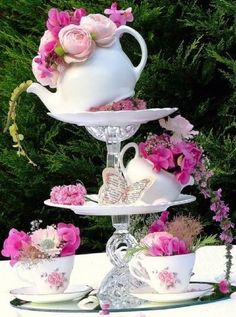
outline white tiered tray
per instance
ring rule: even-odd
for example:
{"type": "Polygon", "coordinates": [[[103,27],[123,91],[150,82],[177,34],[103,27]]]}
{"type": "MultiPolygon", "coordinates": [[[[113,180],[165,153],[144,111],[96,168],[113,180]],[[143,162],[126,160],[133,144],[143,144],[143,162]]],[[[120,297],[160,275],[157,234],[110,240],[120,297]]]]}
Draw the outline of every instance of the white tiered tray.
{"type": "MultiPolygon", "coordinates": [[[[50,201],[50,199],[44,201],[44,204],[53,207],[68,209],[72,210],[76,214],[82,215],[99,216],[108,216],[123,215],[144,214],[160,212],[166,209],[171,206],[174,206],[183,204],[190,203],[196,200],[196,197],[191,195],[180,194],[178,198],[174,201],[166,202],[150,205],[98,205],[97,203],[89,201],[85,202],[85,204],[81,206],[65,205],[59,204],[55,204],[50,201]]],[[[98,195],[88,195],[88,197],[94,200],[98,200],[98,195]]]]}
{"type": "Polygon", "coordinates": [[[54,113],[48,113],[48,115],[55,119],[68,123],[75,124],[79,126],[124,126],[133,124],[137,124],[146,123],[150,121],[157,120],[167,116],[179,109],[177,108],[152,108],[154,109],[134,110],[110,111],[85,112],[71,113],[64,113],[60,114],[54,113]]]}

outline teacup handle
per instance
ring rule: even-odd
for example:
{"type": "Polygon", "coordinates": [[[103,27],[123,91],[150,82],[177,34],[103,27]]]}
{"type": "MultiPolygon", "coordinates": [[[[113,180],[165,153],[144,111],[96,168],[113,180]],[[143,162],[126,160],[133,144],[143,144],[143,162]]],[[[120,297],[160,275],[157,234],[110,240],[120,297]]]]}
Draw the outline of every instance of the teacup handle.
{"type": "Polygon", "coordinates": [[[139,155],[139,149],[137,144],[133,142],[129,142],[131,143],[126,144],[122,149],[120,153],[119,158],[120,168],[122,172],[126,179],[126,167],[124,165],[123,159],[124,155],[129,148],[133,147],[135,150],[135,154],[134,158],[137,158],[139,155]]]}
{"type": "Polygon", "coordinates": [[[150,278],[144,276],[144,273],[140,271],[140,268],[143,268],[140,259],[139,260],[138,256],[134,256],[129,263],[129,269],[132,275],[139,280],[144,282],[150,284],[150,278]]]}
{"type": "Polygon", "coordinates": [[[27,283],[31,285],[34,285],[35,283],[24,276],[23,269],[21,267],[21,263],[19,262],[17,262],[14,266],[15,271],[18,278],[22,281],[27,283]]]}
{"type": "Polygon", "coordinates": [[[141,74],[141,73],[145,66],[147,61],[148,52],[147,51],[147,47],[145,41],[141,35],[136,31],[133,28],[123,25],[116,29],[116,36],[119,40],[119,38],[123,33],[127,33],[132,35],[138,42],[140,46],[142,55],[141,60],[138,66],[136,67],[134,67],[134,69],[136,76],[136,80],[138,80],[141,74]]]}

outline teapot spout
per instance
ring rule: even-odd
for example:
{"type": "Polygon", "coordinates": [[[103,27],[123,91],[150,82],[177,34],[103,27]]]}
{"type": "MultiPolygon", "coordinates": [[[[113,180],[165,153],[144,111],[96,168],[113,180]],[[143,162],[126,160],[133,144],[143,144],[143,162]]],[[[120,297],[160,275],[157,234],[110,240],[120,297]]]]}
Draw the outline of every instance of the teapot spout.
{"type": "Polygon", "coordinates": [[[27,92],[29,93],[33,93],[37,95],[44,104],[49,110],[49,111],[53,113],[54,111],[52,110],[56,107],[53,105],[56,105],[56,93],[53,93],[40,84],[36,83],[33,83],[28,87],[27,92]]]}

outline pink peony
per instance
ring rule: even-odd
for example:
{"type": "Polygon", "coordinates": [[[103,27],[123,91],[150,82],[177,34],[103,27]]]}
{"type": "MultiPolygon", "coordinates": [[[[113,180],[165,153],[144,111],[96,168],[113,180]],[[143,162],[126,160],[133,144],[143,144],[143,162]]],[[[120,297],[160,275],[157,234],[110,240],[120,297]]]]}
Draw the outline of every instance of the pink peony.
{"type": "Polygon", "coordinates": [[[148,235],[141,240],[141,243],[149,247],[148,248],[146,255],[153,256],[167,256],[184,254],[189,253],[189,251],[184,241],[177,238],[167,232],[163,231],[161,232],[149,233],[148,235]]]}
{"type": "Polygon", "coordinates": [[[229,282],[227,280],[223,280],[219,282],[219,291],[224,294],[230,293],[229,292],[229,282]]]}
{"type": "Polygon", "coordinates": [[[10,263],[12,266],[18,261],[20,257],[21,251],[24,247],[30,244],[31,240],[31,238],[23,231],[19,231],[14,228],[10,230],[8,238],[4,241],[3,248],[1,252],[2,255],[6,257],[10,257],[11,259],[10,263]]]}
{"type": "Polygon", "coordinates": [[[71,185],[65,186],[67,185],[53,187],[50,194],[50,201],[53,203],[67,205],[83,205],[85,201],[85,196],[87,192],[85,188],[82,184],[77,184],[75,185],[71,185]]]}
{"type": "Polygon", "coordinates": [[[93,52],[95,48],[95,44],[90,34],[83,28],[81,26],[70,24],[61,29],[58,36],[59,36],[59,41],[65,53],[64,58],[65,62],[67,63],[78,62],[82,62],[86,61],[93,52]]]}
{"type": "Polygon", "coordinates": [[[60,238],[62,242],[62,249],[60,255],[61,256],[67,256],[75,254],[76,249],[80,246],[80,231],[78,227],[76,227],[72,224],[59,223],[57,226],[57,231],[60,238]]]}
{"type": "Polygon", "coordinates": [[[113,45],[116,39],[115,34],[115,32],[117,28],[114,22],[112,21],[108,18],[103,15],[99,14],[91,14],[87,16],[82,18],[81,21],[80,25],[90,33],[98,46],[103,47],[109,47],[113,45]]]}

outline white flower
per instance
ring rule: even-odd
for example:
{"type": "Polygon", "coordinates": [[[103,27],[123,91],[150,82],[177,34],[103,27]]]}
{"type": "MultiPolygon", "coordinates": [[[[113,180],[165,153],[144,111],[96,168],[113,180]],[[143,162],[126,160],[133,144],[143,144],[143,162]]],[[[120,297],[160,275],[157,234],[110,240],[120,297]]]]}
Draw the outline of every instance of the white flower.
{"type": "Polygon", "coordinates": [[[173,132],[173,134],[170,139],[173,143],[177,143],[182,141],[184,139],[189,139],[194,138],[192,137],[196,135],[200,132],[192,130],[193,126],[189,121],[182,117],[182,116],[179,115],[173,118],[168,117],[167,121],[164,119],[160,119],[159,122],[160,126],[166,129],[173,132]]]}
{"type": "Polygon", "coordinates": [[[58,235],[57,230],[52,226],[47,226],[47,228],[45,229],[39,229],[35,231],[31,234],[31,238],[33,246],[34,246],[42,252],[48,255],[53,257],[59,254],[60,252],[60,239],[58,235]]]}

